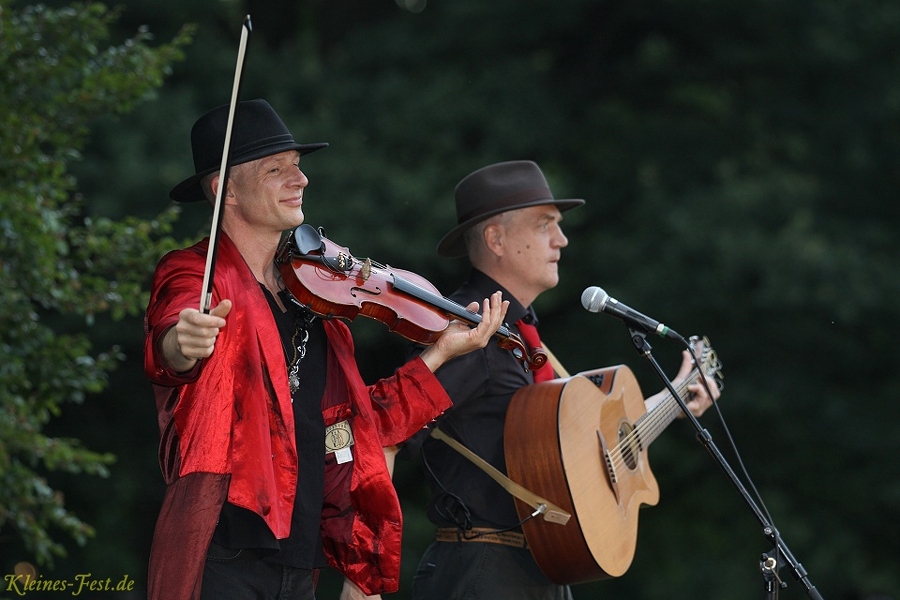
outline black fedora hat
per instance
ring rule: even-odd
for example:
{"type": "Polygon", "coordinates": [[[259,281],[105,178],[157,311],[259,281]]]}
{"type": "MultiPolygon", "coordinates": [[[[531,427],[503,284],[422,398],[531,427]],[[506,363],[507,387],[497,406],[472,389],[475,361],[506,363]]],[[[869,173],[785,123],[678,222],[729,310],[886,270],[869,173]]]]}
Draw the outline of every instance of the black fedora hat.
{"type": "Polygon", "coordinates": [[[474,225],[492,216],[509,211],[533,206],[553,204],[563,211],[585,204],[583,199],[554,199],[544,176],[537,164],[531,161],[522,160],[497,163],[478,169],[461,180],[456,186],[455,195],[457,219],[458,224],[442,238],[437,247],[438,255],[450,258],[466,255],[466,249],[463,238],[464,233],[474,225]]]}
{"type": "MultiPolygon", "coordinates": [[[[235,113],[231,145],[231,166],[247,162],[289,150],[296,150],[304,155],[325,147],[327,143],[298,144],[281,119],[267,101],[260,99],[238,102],[235,113]]],[[[175,186],[169,193],[171,199],[181,202],[201,201],[206,199],[200,186],[201,179],[220,168],[221,164],[230,105],[224,105],[209,111],[197,120],[191,130],[191,143],[195,174],[175,186]]]]}

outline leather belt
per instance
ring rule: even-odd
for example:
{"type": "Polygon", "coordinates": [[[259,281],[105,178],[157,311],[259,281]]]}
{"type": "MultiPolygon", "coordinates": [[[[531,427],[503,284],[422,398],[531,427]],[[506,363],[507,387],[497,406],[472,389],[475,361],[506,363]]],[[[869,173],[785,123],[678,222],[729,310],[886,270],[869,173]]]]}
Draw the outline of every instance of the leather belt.
{"type": "Polygon", "coordinates": [[[491,543],[520,548],[527,548],[527,543],[524,534],[517,532],[508,531],[504,532],[498,532],[494,529],[477,527],[465,530],[447,527],[449,528],[437,528],[435,536],[435,540],[439,542],[474,542],[491,543]]]}

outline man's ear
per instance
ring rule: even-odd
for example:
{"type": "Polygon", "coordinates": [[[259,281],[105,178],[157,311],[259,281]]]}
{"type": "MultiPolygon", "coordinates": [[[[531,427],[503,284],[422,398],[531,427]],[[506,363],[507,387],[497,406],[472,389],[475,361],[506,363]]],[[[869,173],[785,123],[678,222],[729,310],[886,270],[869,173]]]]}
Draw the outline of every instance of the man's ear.
{"type": "MultiPolygon", "coordinates": [[[[221,177],[217,174],[210,179],[209,184],[212,193],[211,195],[212,201],[213,204],[218,193],[218,185],[221,177]]],[[[223,204],[234,204],[234,195],[232,189],[233,181],[230,177],[229,185],[225,191],[226,195],[223,200],[223,204]]]]}
{"type": "Polygon", "coordinates": [[[485,247],[494,255],[498,257],[503,255],[504,251],[503,236],[503,228],[498,224],[489,224],[484,229],[482,233],[485,247]]]}

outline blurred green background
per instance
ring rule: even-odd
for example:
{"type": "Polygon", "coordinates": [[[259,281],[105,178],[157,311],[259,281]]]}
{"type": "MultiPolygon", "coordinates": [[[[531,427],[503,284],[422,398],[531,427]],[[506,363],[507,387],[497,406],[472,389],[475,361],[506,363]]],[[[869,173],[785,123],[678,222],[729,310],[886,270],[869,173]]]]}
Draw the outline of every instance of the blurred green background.
{"type": "MultiPolygon", "coordinates": [[[[166,45],[190,24],[192,38],[164,78],[119,115],[110,109],[89,118],[87,144],[66,166],[77,181],[69,195],[79,218],[151,219],[170,206],[167,190],[193,172],[188,131],[198,115],[229,100],[242,18],[250,13],[253,23],[241,98],[266,97],[302,142],[329,141],[331,147],[304,160],[306,219],[354,254],[420,273],[449,294],[465,277],[465,261],[437,258],[434,245],[455,223],[453,188],[459,179],[479,166],[503,160],[532,159],[540,163],[557,197],[585,198],[585,207],[565,214],[561,284],[537,300],[544,339],[571,372],[626,362],[649,394],[661,387],[647,363],[635,352],[621,323],[581,308],[580,292],[592,284],[685,334],[707,334],[724,364],[723,428],[712,410],[701,421],[737,471],[744,464],[787,544],[827,600],[900,598],[900,469],[897,465],[900,383],[893,337],[900,324],[897,226],[900,216],[900,3],[884,0],[395,0],[130,0],[116,5],[106,45],[119,45],[146,29],[148,47],[166,45]]],[[[45,579],[93,577],[135,580],[134,590],[90,597],[141,598],[153,525],[164,489],[156,460],[156,412],[142,369],[142,315],[104,307],[87,320],[41,304],[40,319],[55,331],[86,334],[94,354],[116,346],[124,357],[105,383],[87,391],[82,402],[66,402],[44,427],[48,436],[80,439],[88,450],[116,455],[106,477],[35,467],[64,498],[66,508],[96,529],[83,546],[57,527],[49,532],[68,552],[40,570],[45,579]]],[[[575,586],[574,598],[706,598],[744,600],[764,595],[757,560],[769,548],[759,524],[684,421],[676,422],[651,448],[649,457],[662,489],[661,505],[641,512],[637,557],[623,578],[575,586]]],[[[406,517],[402,588],[386,598],[408,598],[413,570],[429,539],[422,467],[414,460],[399,463],[395,479],[406,517]]],[[[405,353],[405,342],[375,322],[353,322],[360,367],[369,382],[392,372],[405,353]]],[[[20,561],[35,563],[5,507],[0,505],[0,573],[7,576],[20,561]]],[[[195,240],[209,231],[209,208],[185,205],[170,233],[178,240],[195,240]]],[[[680,347],[657,338],[653,353],[670,374],[676,372],[680,347]]],[[[28,266],[4,256],[3,287],[20,288],[28,266]]],[[[4,107],[14,116],[40,88],[21,90],[7,77],[5,90],[16,89],[20,104],[4,107]]],[[[783,568],[784,598],[805,598],[805,589],[783,568]]],[[[126,275],[146,288],[155,260],[145,260],[126,275]]],[[[336,598],[338,578],[326,573],[318,598],[336,598]]],[[[34,3],[0,0],[4,20],[34,3]]],[[[13,596],[2,581],[0,597],[13,596]]]]}

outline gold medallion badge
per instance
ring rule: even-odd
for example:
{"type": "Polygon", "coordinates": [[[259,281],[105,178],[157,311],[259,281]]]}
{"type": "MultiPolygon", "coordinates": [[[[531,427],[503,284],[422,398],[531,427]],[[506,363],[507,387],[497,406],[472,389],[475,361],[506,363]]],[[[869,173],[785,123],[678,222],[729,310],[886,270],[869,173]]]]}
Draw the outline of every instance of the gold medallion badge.
{"type": "Polygon", "coordinates": [[[353,459],[349,448],[354,444],[354,440],[351,428],[348,421],[344,420],[326,427],[325,434],[325,454],[336,453],[339,463],[346,462],[353,459]]]}

